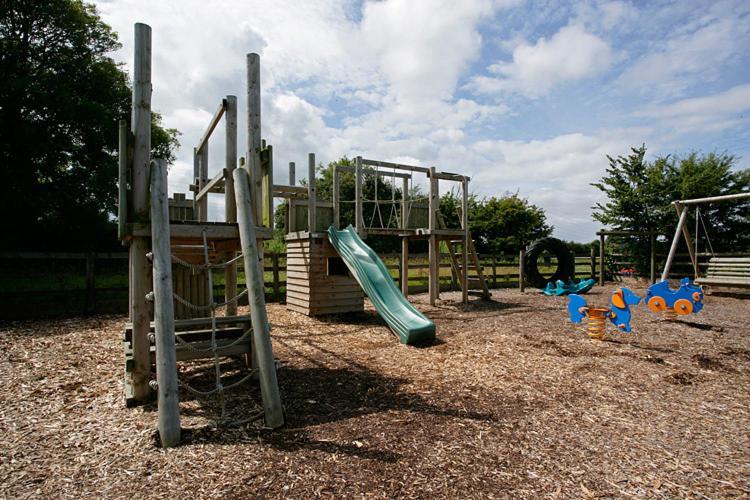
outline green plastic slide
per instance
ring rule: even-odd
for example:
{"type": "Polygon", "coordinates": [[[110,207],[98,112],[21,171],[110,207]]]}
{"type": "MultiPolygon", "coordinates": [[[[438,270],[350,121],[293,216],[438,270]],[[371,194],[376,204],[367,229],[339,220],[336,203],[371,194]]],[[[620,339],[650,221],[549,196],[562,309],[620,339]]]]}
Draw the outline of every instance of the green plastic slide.
{"type": "Polygon", "coordinates": [[[401,343],[406,344],[435,338],[435,325],[407,301],[396,286],[388,270],[374,251],[362,241],[351,225],[343,230],[336,230],[332,225],[328,230],[329,240],[344,261],[355,278],[370,299],[377,311],[399,338],[401,343]]]}

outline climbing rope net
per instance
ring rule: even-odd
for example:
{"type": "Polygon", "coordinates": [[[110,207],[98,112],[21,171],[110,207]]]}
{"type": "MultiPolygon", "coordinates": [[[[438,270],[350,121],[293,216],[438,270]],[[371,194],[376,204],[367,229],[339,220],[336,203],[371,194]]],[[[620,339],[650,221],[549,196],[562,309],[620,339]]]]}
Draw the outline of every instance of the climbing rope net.
{"type": "MultiPolygon", "coordinates": [[[[407,193],[401,193],[401,198],[397,200],[396,195],[398,190],[396,183],[396,168],[392,168],[392,172],[381,171],[379,166],[375,165],[370,174],[373,179],[373,199],[362,199],[363,211],[363,224],[366,229],[405,229],[403,221],[406,221],[406,227],[411,223],[412,214],[417,210],[426,208],[429,197],[424,195],[420,196],[409,196],[414,191],[412,178],[408,177],[407,193]],[[390,199],[380,197],[380,177],[389,177],[388,185],[390,186],[390,199]],[[372,214],[365,215],[365,206],[372,206],[372,214]],[[388,206],[386,210],[381,209],[381,206],[388,206]],[[404,195],[408,197],[404,203],[404,195]]],[[[355,204],[357,200],[340,200],[338,203],[355,204]]],[[[363,187],[368,183],[366,178],[363,187]]],[[[332,190],[337,188],[332,185],[332,190]]]]}
{"type": "Polygon", "coordinates": [[[214,369],[214,387],[207,390],[199,390],[183,380],[178,380],[179,385],[194,395],[201,397],[217,396],[220,407],[220,413],[218,418],[214,419],[214,425],[237,425],[261,419],[263,415],[262,409],[251,414],[248,418],[230,421],[226,417],[226,392],[238,387],[250,380],[258,371],[254,368],[241,379],[225,385],[221,368],[220,351],[226,350],[250,339],[252,335],[252,328],[245,329],[241,335],[230,342],[219,342],[217,338],[217,310],[231,303],[237,303],[239,299],[248,293],[247,288],[235,296],[218,303],[214,300],[213,291],[213,271],[217,269],[224,269],[242,259],[243,253],[223,262],[215,263],[210,261],[208,241],[205,228],[202,232],[203,248],[203,264],[197,264],[191,263],[172,254],[171,258],[172,262],[191,270],[195,274],[205,271],[207,280],[208,304],[203,305],[195,304],[173,292],[173,299],[191,310],[202,313],[209,312],[211,328],[210,341],[208,347],[199,347],[175,334],[176,342],[190,351],[204,355],[210,353],[214,369]]]}

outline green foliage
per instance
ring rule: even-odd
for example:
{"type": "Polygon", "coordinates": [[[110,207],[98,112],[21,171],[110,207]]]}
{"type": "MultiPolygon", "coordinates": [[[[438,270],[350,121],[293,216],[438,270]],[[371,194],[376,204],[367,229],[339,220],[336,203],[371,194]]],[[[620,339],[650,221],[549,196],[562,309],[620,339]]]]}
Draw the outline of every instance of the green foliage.
{"type": "Polygon", "coordinates": [[[476,241],[477,250],[481,253],[499,253],[514,254],[527,244],[539,238],[551,235],[553,228],[547,224],[546,216],[543,210],[515,194],[509,194],[498,198],[492,197],[482,200],[470,214],[470,225],[472,234],[476,241]]]}
{"type": "MultiPolygon", "coordinates": [[[[0,159],[6,178],[3,184],[2,198],[7,207],[12,207],[13,217],[8,218],[3,247],[22,250],[41,249],[99,249],[117,246],[113,217],[117,201],[117,160],[118,120],[129,117],[131,94],[126,73],[107,55],[119,47],[117,36],[99,17],[94,6],[77,0],[51,0],[43,2],[12,0],[3,0],[0,4],[0,126],[0,159]]],[[[154,114],[152,127],[154,155],[173,161],[177,142],[177,130],[162,128],[159,115],[154,114]]]]}
{"type": "MultiPolygon", "coordinates": [[[[544,211],[516,194],[507,194],[500,197],[492,197],[479,200],[473,195],[468,196],[469,218],[469,225],[478,252],[513,255],[533,240],[550,235],[553,228],[547,224],[544,211]]],[[[448,227],[460,227],[459,210],[462,201],[456,192],[447,192],[440,199],[440,209],[448,227]]]]}
{"type": "MultiPolygon", "coordinates": [[[[735,170],[736,160],[732,155],[711,153],[707,154],[692,153],[684,157],[668,156],[659,157],[651,162],[645,160],[646,145],[632,149],[628,156],[608,157],[609,163],[605,176],[598,182],[591,184],[607,195],[607,201],[593,206],[593,218],[615,230],[652,231],[671,239],[677,219],[675,209],[670,203],[674,200],[724,195],[747,191],[750,187],[750,170],[735,170]]],[[[750,246],[750,203],[746,201],[705,205],[700,208],[714,251],[746,251],[750,246]]],[[[650,244],[648,235],[620,239],[618,243],[622,250],[634,256],[637,268],[643,273],[647,269],[650,244]]],[[[701,226],[700,250],[705,250],[706,238],[701,226]]],[[[695,213],[690,213],[689,227],[695,228],[695,213]]]]}

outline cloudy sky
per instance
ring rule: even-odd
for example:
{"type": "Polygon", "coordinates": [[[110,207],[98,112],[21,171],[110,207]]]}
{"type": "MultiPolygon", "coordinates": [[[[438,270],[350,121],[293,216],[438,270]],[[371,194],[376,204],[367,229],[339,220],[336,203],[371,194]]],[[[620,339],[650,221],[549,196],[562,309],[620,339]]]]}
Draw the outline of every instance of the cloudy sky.
{"type": "MultiPolygon", "coordinates": [[[[546,210],[558,238],[590,241],[599,225],[592,221],[590,207],[600,196],[589,184],[601,176],[607,164],[605,156],[626,153],[629,147],[646,143],[651,155],[693,151],[726,151],[740,156],[743,168],[750,164],[750,1],[620,1],[564,2],[560,0],[395,0],[375,1],[115,0],[96,2],[102,16],[119,34],[124,47],[114,56],[130,70],[132,63],[133,22],[145,22],[153,27],[153,108],[163,114],[167,125],[182,131],[180,155],[170,174],[170,189],[184,192],[192,173],[192,151],[223,95],[238,95],[241,115],[245,112],[244,54],[257,51],[261,56],[263,135],[274,147],[277,183],[286,183],[288,161],[306,166],[308,152],[315,152],[321,163],[346,155],[423,165],[472,176],[471,189],[482,197],[515,191],[546,210]]],[[[223,163],[223,138],[220,132],[210,148],[212,175],[223,163]]],[[[220,213],[221,196],[211,201],[214,212],[220,213]]],[[[240,133],[240,151],[246,150],[244,133],[240,133]]]]}

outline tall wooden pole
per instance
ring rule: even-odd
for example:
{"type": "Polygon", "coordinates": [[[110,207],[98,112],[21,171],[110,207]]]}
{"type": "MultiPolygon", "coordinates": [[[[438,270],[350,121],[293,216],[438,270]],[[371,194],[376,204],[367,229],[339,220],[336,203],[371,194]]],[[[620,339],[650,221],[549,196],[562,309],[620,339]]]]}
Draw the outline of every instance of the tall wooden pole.
{"type": "MultiPolygon", "coordinates": [[[[296,215],[295,200],[290,198],[287,205],[287,233],[296,231],[296,215]]],[[[296,186],[296,169],[295,162],[289,162],[289,186],[296,186]]]]}
{"type": "MultiPolygon", "coordinates": [[[[225,167],[226,171],[225,184],[225,221],[234,224],[237,220],[237,214],[233,173],[237,165],[237,122],[238,114],[237,97],[229,94],[226,98],[225,125],[225,167]]],[[[225,268],[225,301],[230,301],[227,305],[227,316],[237,315],[237,301],[231,299],[237,296],[237,266],[234,262],[225,268]]],[[[230,261],[237,254],[233,251],[226,253],[225,258],[230,261]]]]}
{"type": "Polygon", "coordinates": [[[128,138],[129,134],[128,125],[126,120],[119,120],[118,148],[118,236],[121,240],[125,237],[126,229],[128,206],[127,193],[128,169],[130,162],[128,147],[128,138]]]}
{"type": "Polygon", "coordinates": [[[599,285],[603,287],[605,280],[605,235],[600,233],[600,242],[599,255],[600,259],[599,266],[600,270],[599,275],[599,285]]]}
{"type": "Polygon", "coordinates": [[[439,278],[440,260],[439,247],[437,235],[432,232],[437,229],[437,224],[438,196],[439,188],[438,181],[435,175],[436,171],[435,167],[429,167],[429,217],[428,228],[430,232],[428,253],[429,261],[429,275],[428,284],[429,300],[431,305],[435,305],[436,301],[439,297],[439,278]]]}
{"type": "Polygon", "coordinates": [[[253,329],[252,346],[257,361],[258,371],[265,416],[265,423],[268,427],[275,428],[283,425],[284,420],[276,373],[265,301],[265,292],[262,263],[258,249],[255,230],[249,177],[245,169],[236,169],[234,175],[237,209],[241,243],[244,256],[244,262],[249,300],[252,329],[253,329]]]}
{"type": "MultiPolygon", "coordinates": [[[[147,24],[135,23],[135,35],[131,130],[134,140],[132,176],[132,190],[133,214],[136,222],[147,222],[149,218],[149,170],[151,143],[151,29],[147,24]]],[[[150,306],[146,298],[151,288],[149,281],[149,263],[146,256],[148,249],[148,240],[143,237],[134,237],[129,248],[131,321],[133,326],[132,337],[133,356],[134,364],[132,374],[133,398],[140,402],[146,402],[150,395],[149,381],[151,369],[150,346],[148,338],[150,327],[150,306]]]]}
{"type": "Polygon", "coordinates": [[[525,252],[523,248],[519,251],[519,289],[521,293],[525,292],[525,281],[524,279],[525,271],[524,267],[525,263],[525,252]]]}
{"type": "Polygon", "coordinates": [[[357,156],[355,160],[355,228],[359,236],[363,236],[364,227],[363,226],[363,200],[362,177],[363,174],[362,169],[362,156],[357,156]]]}
{"type": "MultiPolygon", "coordinates": [[[[406,231],[402,237],[401,262],[401,290],[404,297],[408,297],[409,293],[409,238],[406,231]]],[[[402,182],[401,222],[402,228],[407,229],[408,227],[408,179],[403,177],[402,182]]]]}
{"type": "Polygon", "coordinates": [[[337,165],[334,165],[333,169],[332,190],[333,218],[333,225],[336,229],[340,229],[340,217],[339,194],[339,170],[337,165]]]}
{"type": "MultiPolygon", "coordinates": [[[[208,169],[209,155],[209,145],[206,141],[199,152],[199,177],[198,188],[199,192],[204,188],[208,181],[208,177],[209,173],[208,169]]],[[[208,220],[208,196],[204,195],[198,202],[199,214],[199,221],[204,222],[208,220]]]]}
{"type": "Polygon", "coordinates": [[[317,210],[316,212],[317,198],[315,171],[315,153],[309,153],[308,158],[308,232],[311,234],[317,231],[317,210]]]}
{"type": "Polygon", "coordinates": [[[464,178],[462,181],[462,217],[461,224],[464,231],[463,239],[462,260],[462,302],[467,305],[468,302],[468,271],[468,253],[469,239],[471,238],[468,221],[468,179],[464,178]]]}
{"type": "Polygon", "coordinates": [[[251,193],[254,203],[255,225],[262,225],[263,203],[261,193],[261,151],[262,147],[261,138],[261,96],[260,73],[260,56],[255,53],[249,53],[247,57],[247,110],[248,114],[247,123],[247,139],[248,151],[246,156],[251,182],[251,193]]]}
{"type": "Polygon", "coordinates": [[[151,183],[151,221],[153,261],[154,312],[158,409],[158,428],[162,447],[173,447],[180,443],[180,434],[179,391],[177,374],[175,342],[174,306],[172,281],[167,172],[167,166],[165,160],[159,159],[154,161],[151,183]]]}

